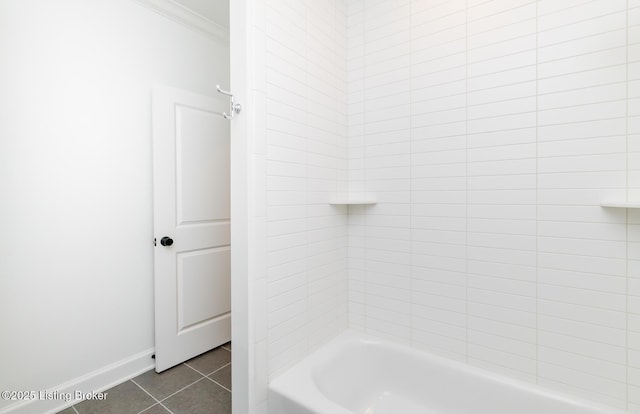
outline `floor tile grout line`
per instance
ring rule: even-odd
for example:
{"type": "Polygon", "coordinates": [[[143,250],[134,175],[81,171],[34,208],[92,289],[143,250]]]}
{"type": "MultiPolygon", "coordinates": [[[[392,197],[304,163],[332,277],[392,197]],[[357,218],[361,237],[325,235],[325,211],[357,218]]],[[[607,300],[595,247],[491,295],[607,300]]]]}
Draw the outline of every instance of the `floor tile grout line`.
{"type": "MultiPolygon", "coordinates": [[[[145,392],[150,395],[155,400],[163,407],[168,410],[172,414],[174,413],[162,403],[170,398],[192,386],[205,379],[209,379],[207,376],[196,370],[190,367],[189,367],[198,373],[202,375],[202,377],[191,383],[181,388],[173,393],[168,395],[162,399],[160,401],[152,395],[139,384],[132,380],[131,381],[139,387],[145,392]]],[[[149,409],[150,407],[145,408],[149,409]]]]}
{"type": "Polygon", "coordinates": [[[157,403],[171,414],[174,414],[172,410],[170,409],[165,405],[161,402],[157,403]]]}
{"type": "Polygon", "coordinates": [[[214,371],[207,375],[204,375],[207,377],[214,374],[227,367],[231,365],[231,362],[230,362],[222,366],[214,371]]]}
{"type": "Polygon", "coordinates": [[[228,388],[211,378],[209,377],[205,377],[209,380],[215,384],[228,391],[231,393],[232,393],[231,389],[228,388]]]}
{"type": "Polygon", "coordinates": [[[203,380],[207,377],[203,375],[202,377],[195,381],[183,387],[169,395],[158,401],[161,404],[168,399],[183,391],[199,382],[203,380]]]}
{"type": "Polygon", "coordinates": [[[182,364],[186,366],[189,368],[199,374],[203,376],[204,377],[206,377],[206,374],[203,373],[197,369],[190,365],[186,362],[182,364]]]}
{"type": "Polygon", "coordinates": [[[209,379],[226,390],[230,392],[232,392],[232,390],[228,388],[211,378],[210,376],[216,373],[229,366],[231,366],[231,362],[228,363],[214,371],[208,375],[204,376],[208,379],[209,379]]]}
{"type": "Polygon", "coordinates": [[[171,394],[160,401],[160,403],[161,403],[174,396],[192,386],[199,382],[200,382],[206,378],[206,376],[203,376],[203,377],[192,383],[180,389],[172,394],[171,394]]]}
{"type": "MultiPolygon", "coordinates": [[[[154,396],[139,384],[133,379],[129,380],[133,383],[144,392],[148,395],[157,403],[161,402],[154,396]]],[[[149,408],[151,407],[146,407],[145,410],[149,408]]],[[[153,405],[155,405],[154,403],[153,405]]],[[[142,411],[144,411],[143,409],[142,411]]]]}
{"type": "Polygon", "coordinates": [[[157,404],[153,404],[153,405],[138,413],[136,414],[143,414],[148,411],[154,407],[159,406],[163,407],[168,413],[173,414],[175,414],[170,409],[160,402],[155,403],[157,404]]]}
{"type": "Polygon", "coordinates": [[[138,414],[142,414],[143,413],[151,408],[156,405],[159,405],[166,409],[169,413],[174,414],[170,409],[163,404],[162,404],[161,400],[159,400],[149,392],[145,389],[133,379],[129,380],[141,389],[141,390],[147,394],[155,401],[156,401],[156,404],[152,404],[151,406],[146,408],[138,413],[138,414]]]}
{"type": "Polygon", "coordinates": [[[204,377],[208,377],[208,375],[211,375],[217,372],[223,368],[231,364],[231,362],[226,363],[224,366],[220,367],[208,374],[206,374],[193,367],[189,365],[186,362],[183,364],[187,366],[204,377]]]}

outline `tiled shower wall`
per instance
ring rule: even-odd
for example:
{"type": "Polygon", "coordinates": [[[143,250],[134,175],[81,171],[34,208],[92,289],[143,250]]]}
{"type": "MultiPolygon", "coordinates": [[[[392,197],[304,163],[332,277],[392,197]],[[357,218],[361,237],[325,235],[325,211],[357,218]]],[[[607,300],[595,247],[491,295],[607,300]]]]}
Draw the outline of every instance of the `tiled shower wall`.
{"type": "Polygon", "coordinates": [[[348,230],[349,278],[349,326],[512,376],[640,412],[640,213],[636,210],[602,208],[599,203],[611,198],[640,200],[640,0],[349,0],[347,11],[349,190],[373,194],[378,205],[350,207],[348,230]]]}
{"type": "Polygon", "coordinates": [[[637,210],[603,209],[599,202],[611,198],[640,200],[640,0],[551,1],[489,0],[252,0],[252,22],[254,87],[252,91],[255,189],[251,216],[263,231],[255,238],[258,262],[254,288],[255,314],[256,408],[265,412],[267,381],[348,326],[387,337],[476,365],[640,412],[640,215],[637,210]],[[346,207],[329,207],[330,194],[343,192],[348,186],[351,193],[370,192],[379,202],[375,206],[349,207],[348,224],[346,207]]]}
{"type": "Polygon", "coordinates": [[[266,272],[256,280],[256,330],[257,350],[256,365],[260,382],[258,402],[266,398],[264,378],[278,374],[336,335],[347,327],[347,208],[328,205],[330,194],[347,192],[347,115],[346,0],[315,1],[281,0],[255,1],[254,42],[256,52],[255,131],[259,144],[256,176],[258,181],[256,203],[264,206],[266,272]]]}

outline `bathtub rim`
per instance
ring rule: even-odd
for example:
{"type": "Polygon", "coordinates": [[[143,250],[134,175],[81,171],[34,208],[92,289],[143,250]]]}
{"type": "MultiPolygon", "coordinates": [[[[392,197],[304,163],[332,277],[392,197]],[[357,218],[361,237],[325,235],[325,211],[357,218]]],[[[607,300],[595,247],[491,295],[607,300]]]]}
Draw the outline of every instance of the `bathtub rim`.
{"type": "Polygon", "coordinates": [[[371,335],[357,330],[347,329],[313,351],[309,355],[274,378],[268,383],[269,413],[277,413],[271,409],[274,394],[284,397],[305,408],[311,413],[355,414],[326,396],[318,387],[315,378],[314,367],[319,363],[326,363],[345,343],[365,343],[381,346],[395,352],[408,353],[410,357],[414,357],[419,360],[440,365],[450,369],[479,377],[483,379],[526,392],[530,392],[539,396],[587,410],[589,414],[629,414],[629,411],[604,404],[516,378],[511,377],[479,367],[431,353],[427,350],[411,347],[407,345],[371,335]]]}

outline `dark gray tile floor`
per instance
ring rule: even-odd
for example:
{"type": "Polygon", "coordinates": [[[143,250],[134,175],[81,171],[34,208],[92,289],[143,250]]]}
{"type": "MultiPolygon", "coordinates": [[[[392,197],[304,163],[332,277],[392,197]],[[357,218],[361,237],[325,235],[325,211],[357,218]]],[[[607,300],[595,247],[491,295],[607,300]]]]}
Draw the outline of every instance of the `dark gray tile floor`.
{"type": "Polygon", "coordinates": [[[228,343],[159,374],[151,370],[106,391],[108,394],[105,400],[82,401],[57,414],[226,414],[231,414],[231,343],[228,343]]]}

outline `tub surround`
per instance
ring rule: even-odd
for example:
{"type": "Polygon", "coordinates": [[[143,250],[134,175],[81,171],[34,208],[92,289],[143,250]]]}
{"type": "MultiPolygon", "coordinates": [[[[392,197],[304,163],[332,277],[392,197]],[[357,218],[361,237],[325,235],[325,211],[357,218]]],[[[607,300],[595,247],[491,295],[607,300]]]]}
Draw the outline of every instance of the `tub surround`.
{"type": "Polygon", "coordinates": [[[639,212],[627,203],[618,208],[601,208],[603,200],[638,200],[639,91],[640,3],[617,0],[573,1],[430,1],[349,1],[349,189],[374,194],[378,204],[366,208],[349,207],[349,327],[493,371],[640,413],[638,380],[639,320],[639,212]]]}
{"type": "Polygon", "coordinates": [[[266,412],[268,383],[347,327],[512,377],[633,412],[640,412],[640,288],[640,216],[637,209],[600,207],[608,195],[620,200],[637,200],[640,121],[640,3],[635,0],[578,0],[567,3],[550,0],[339,0],[323,2],[252,0],[250,37],[255,48],[254,82],[248,102],[254,102],[252,162],[256,186],[253,196],[256,256],[249,259],[266,267],[252,274],[255,329],[256,397],[252,403],[260,413],[266,412]],[[329,206],[332,194],[371,194],[375,205],[329,206]]]}

